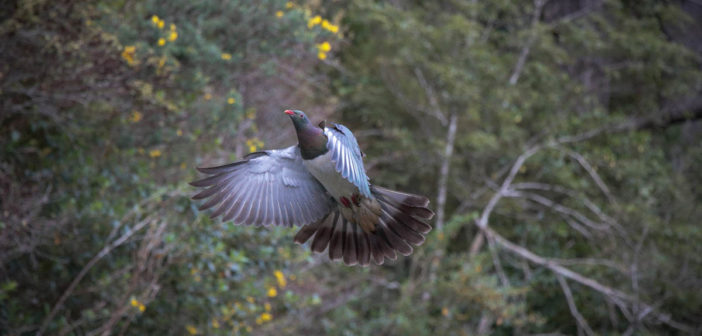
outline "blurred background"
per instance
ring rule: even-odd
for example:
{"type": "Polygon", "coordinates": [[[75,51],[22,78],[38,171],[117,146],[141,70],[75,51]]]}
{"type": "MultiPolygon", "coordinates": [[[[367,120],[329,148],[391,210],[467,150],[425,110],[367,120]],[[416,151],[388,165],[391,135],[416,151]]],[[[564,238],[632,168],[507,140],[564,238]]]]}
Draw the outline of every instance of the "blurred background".
{"type": "Polygon", "coordinates": [[[386,1],[102,0],[6,0],[0,4],[0,335],[367,335],[600,335],[700,334],[702,328],[702,2],[698,0],[495,0],[386,1]],[[209,219],[190,198],[196,191],[186,183],[199,177],[194,167],[230,163],[253,151],[295,144],[294,129],[282,111],[289,108],[305,110],[314,122],[328,119],[346,124],[358,137],[372,184],[430,196],[436,216],[428,240],[411,255],[381,266],[347,267],[293,244],[294,228],[242,227],[209,219]]]}

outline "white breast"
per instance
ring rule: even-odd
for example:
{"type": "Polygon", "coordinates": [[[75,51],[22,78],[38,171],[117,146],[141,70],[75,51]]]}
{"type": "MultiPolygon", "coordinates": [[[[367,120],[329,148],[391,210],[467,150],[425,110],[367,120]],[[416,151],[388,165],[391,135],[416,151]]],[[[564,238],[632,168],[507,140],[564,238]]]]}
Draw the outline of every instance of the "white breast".
{"type": "Polygon", "coordinates": [[[334,164],[331,159],[331,152],[327,152],[326,154],[318,156],[315,159],[302,161],[303,163],[308,170],[325,188],[333,197],[339,200],[340,197],[344,196],[348,197],[359,192],[357,187],[347,180],[342,177],[341,174],[336,171],[334,164]]]}

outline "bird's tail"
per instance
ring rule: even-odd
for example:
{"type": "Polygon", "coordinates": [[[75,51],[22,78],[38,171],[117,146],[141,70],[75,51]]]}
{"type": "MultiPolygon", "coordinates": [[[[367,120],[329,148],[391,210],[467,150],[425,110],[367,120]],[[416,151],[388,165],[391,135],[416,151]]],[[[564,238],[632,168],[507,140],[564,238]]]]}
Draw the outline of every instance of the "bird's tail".
{"type": "Polygon", "coordinates": [[[369,264],[371,259],[377,264],[382,264],[385,258],[393,260],[397,258],[396,252],[406,255],[411,254],[413,250],[412,245],[421,245],[425,239],[425,235],[433,228],[427,223],[435,214],[427,208],[429,201],[426,197],[391,190],[371,185],[371,192],[380,205],[380,211],[373,210],[380,213],[376,216],[375,225],[371,230],[367,225],[350,221],[342,213],[342,206],[331,212],[324,218],[314,223],[302,227],[295,237],[297,243],[304,244],[314,235],[311,245],[312,250],[320,253],[327,249],[331,260],[342,259],[346,265],[360,264],[364,266],[369,264]]]}

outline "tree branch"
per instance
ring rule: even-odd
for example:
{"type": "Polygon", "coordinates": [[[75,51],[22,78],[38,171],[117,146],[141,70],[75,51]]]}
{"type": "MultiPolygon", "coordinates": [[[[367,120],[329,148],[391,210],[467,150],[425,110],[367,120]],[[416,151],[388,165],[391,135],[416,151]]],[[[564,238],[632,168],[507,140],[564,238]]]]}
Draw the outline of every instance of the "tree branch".
{"type": "Polygon", "coordinates": [[[690,121],[694,121],[702,119],[702,93],[698,93],[694,98],[685,100],[685,102],[673,104],[662,109],[658,114],[642,117],[633,117],[617,124],[604,126],[578,134],[559,137],[557,142],[561,144],[579,142],[584,141],[603,134],[610,134],[621,133],[630,131],[663,129],[690,121]]]}
{"type": "Polygon", "coordinates": [[[110,253],[115,248],[122,244],[134,234],[143,228],[146,224],[150,223],[152,218],[147,217],[141,221],[132,229],[114,241],[107,245],[87,263],[66,289],[51,311],[43,321],[41,326],[37,334],[38,336],[42,335],[58,311],[63,305],[66,300],[73,292],[82,279],[95,264],[101,259],[110,253]]]}
{"type": "Polygon", "coordinates": [[[450,165],[453,153],[457,127],[457,113],[452,113],[450,118],[443,158],[441,165],[438,185],[437,206],[437,212],[436,227],[438,230],[442,230],[444,224],[446,197],[447,191],[448,177],[450,169],[450,165]]]}
{"type": "Polygon", "coordinates": [[[596,291],[611,299],[621,307],[637,303],[642,309],[659,321],[671,327],[687,333],[695,333],[695,328],[686,324],[673,320],[669,314],[661,313],[654,307],[638,300],[634,296],[602,284],[595,280],[584,276],[558,264],[551,260],[540,256],[526,249],[511,242],[498,234],[488,227],[483,227],[477,226],[484,234],[493,238],[496,243],[506,250],[533,263],[544,267],[552,271],[558,275],[572,280],[596,291]]]}
{"type": "MultiPolygon", "coordinates": [[[[513,165],[499,190],[493,195],[484,209],[480,217],[476,222],[476,224],[481,230],[487,227],[489,217],[492,212],[499,201],[509,190],[511,184],[514,179],[526,160],[537,152],[543,147],[540,146],[533,146],[519,156],[513,165]]],[[[484,238],[482,234],[477,234],[471,245],[469,255],[471,258],[476,255],[482,246],[484,238]]]]}
{"type": "Polygon", "coordinates": [[[599,175],[595,170],[589,163],[581,154],[574,151],[558,147],[556,148],[564,152],[569,156],[577,161],[588,173],[605,195],[610,202],[616,205],[617,203],[616,199],[614,198],[609,189],[599,175]]]}
{"type": "Polygon", "coordinates": [[[513,85],[517,84],[519,78],[525,64],[527,58],[530,52],[530,50],[538,35],[536,27],[539,21],[543,7],[547,1],[545,0],[534,0],[534,11],[532,15],[531,28],[531,33],[526,43],[522,49],[516,64],[511,75],[509,79],[509,84],[513,85]]]}
{"type": "Polygon", "coordinates": [[[575,303],[572,293],[568,285],[566,280],[560,275],[556,275],[557,279],[559,282],[565,297],[570,310],[571,314],[575,319],[580,330],[583,330],[586,335],[595,335],[595,334],[588,324],[586,319],[580,314],[575,303]]]}

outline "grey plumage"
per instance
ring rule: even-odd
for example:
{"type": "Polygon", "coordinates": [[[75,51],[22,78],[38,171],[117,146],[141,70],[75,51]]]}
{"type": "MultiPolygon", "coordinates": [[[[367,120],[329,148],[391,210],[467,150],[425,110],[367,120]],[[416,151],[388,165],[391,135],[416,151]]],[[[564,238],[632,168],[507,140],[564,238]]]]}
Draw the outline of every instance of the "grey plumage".
{"type": "Polygon", "coordinates": [[[363,165],[363,155],[352,132],[341,124],[323,123],[318,127],[312,125],[302,111],[288,111],[298,132],[299,144],[284,149],[263,151],[249,154],[241,161],[216,167],[197,169],[209,176],[190,184],[204,189],[192,198],[206,200],[199,210],[214,208],[211,217],[221,216],[223,221],[232,221],[236,224],[302,226],[293,240],[301,244],[311,241],[310,250],[321,253],[326,250],[330,259],[341,260],[348,265],[369,265],[371,261],[381,265],[385,259],[396,260],[397,254],[408,255],[413,252],[413,246],[421,245],[431,228],[429,222],[434,214],[427,208],[429,201],[426,197],[391,190],[370,184],[363,165]]]}
{"type": "Polygon", "coordinates": [[[283,149],[252,153],[246,156],[243,161],[217,167],[199,168],[199,171],[213,175],[190,184],[194,186],[207,188],[193,197],[195,199],[211,198],[199,208],[203,210],[220,205],[211,215],[213,218],[222,215],[224,221],[233,220],[236,224],[255,225],[275,225],[298,226],[314,222],[329,213],[334,205],[332,200],[318,181],[308,173],[302,162],[297,145],[283,149]]]}

